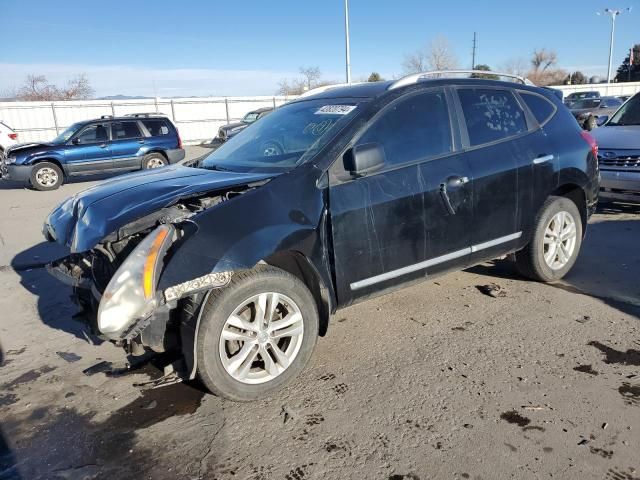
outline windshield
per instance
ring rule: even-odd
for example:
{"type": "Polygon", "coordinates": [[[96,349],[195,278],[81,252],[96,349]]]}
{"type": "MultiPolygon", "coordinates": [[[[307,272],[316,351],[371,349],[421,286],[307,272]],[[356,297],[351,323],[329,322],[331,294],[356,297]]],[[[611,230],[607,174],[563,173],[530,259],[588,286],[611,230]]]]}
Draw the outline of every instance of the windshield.
{"type": "Polygon", "coordinates": [[[259,114],[255,112],[251,112],[245,115],[245,116],[242,120],[242,122],[247,123],[251,123],[255,122],[258,118],[259,114]]]}
{"type": "Polygon", "coordinates": [[[59,144],[66,143],[77,130],[81,127],[82,123],[77,123],[72,125],[65,130],[53,139],[52,143],[59,144]]]}
{"type": "Polygon", "coordinates": [[[637,94],[629,100],[617,111],[606,125],[611,126],[640,125],[640,95],[637,94]]]}
{"type": "Polygon", "coordinates": [[[292,103],[279,108],[267,116],[251,125],[222,145],[198,164],[200,168],[228,171],[265,173],[286,171],[310,158],[326,144],[336,132],[340,129],[355,115],[357,102],[343,99],[324,99],[292,103]]]}
{"type": "Polygon", "coordinates": [[[599,106],[601,101],[600,99],[580,99],[582,100],[578,100],[571,103],[571,108],[574,109],[585,109],[594,108],[599,106]]]}

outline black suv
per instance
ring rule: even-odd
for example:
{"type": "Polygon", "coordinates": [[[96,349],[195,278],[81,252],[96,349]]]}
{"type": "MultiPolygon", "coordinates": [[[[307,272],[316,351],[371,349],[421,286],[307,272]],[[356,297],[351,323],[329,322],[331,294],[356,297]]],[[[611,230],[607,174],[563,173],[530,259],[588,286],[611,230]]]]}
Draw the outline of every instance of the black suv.
{"type": "Polygon", "coordinates": [[[74,287],[77,300],[85,309],[95,332],[134,352],[174,350],[185,358],[184,379],[198,376],[211,391],[234,400],[257,399],[295,377],[309,360],[318,336],[326,334],[330,315],[341,308],[380,293],[509,254],[524,277],[552,283],[565,275],[576,261],[590,214],[594,211],[598,192],[597,146],[553,92],[524,84],[481,79],[429,78],[422,74],[391,82],[380,82],[333,89],[289,103],[249,127],[192,167],[176,166],[110,180],[65,201],[47,217],[44,228],[46,238],[69,247],[71,255],[51,264],[48,270],[74,287]]]}
{"type": "Polygon", "coordinates": [[[182,160],[185,156],[178,131],[169,119],[163,116],[145,113],[128,115],[123,117],[104,116],[99,119],[77,122],[66,129],[50,142],[44,143],[19,144],[9,148],[6,153],[6,159],[0,161],[0,175],[5,179],[29,183],[37,190],[56,190],[63,182],[63,178],[109,172],[118,172],[162,167],[182,160]]]}

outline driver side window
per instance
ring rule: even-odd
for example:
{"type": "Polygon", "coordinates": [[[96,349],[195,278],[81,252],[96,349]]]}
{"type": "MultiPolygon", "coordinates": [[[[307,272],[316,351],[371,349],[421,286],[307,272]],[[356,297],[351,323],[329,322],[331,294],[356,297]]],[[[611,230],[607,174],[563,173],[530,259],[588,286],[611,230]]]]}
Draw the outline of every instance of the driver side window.
{"type": "Polygon", "coordinates": [[[387,166],[394,166],[407,163],[411,163],[448,153],[453,150],[452,137],[446,98],[444,91],[438,90],[417,94],[398,100],[387,107],[382,114],[358,141],[359,145],[370,143],[378,143],[384,148],[387,166]]]}
{"type": "Polygon", "coordinates": [[[79,144],[89,144],[106,142],[109,140],[108,125],[104,124],[95,124],[87,127],[75,138],[74,143],[79,144]]]}

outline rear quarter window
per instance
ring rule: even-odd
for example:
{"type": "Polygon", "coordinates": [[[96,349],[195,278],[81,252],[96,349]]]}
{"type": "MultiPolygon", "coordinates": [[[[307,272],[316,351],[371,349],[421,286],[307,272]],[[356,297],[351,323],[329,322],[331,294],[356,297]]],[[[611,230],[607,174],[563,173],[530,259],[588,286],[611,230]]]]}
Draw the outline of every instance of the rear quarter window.
{"type": "Polygon", "coordinates": [[[159,136],[168,135],[170,132],[169,126],[168,126],[166,121],[157,119],[143,119],[142,122],[145,127],[149,132],[151,136],[159,136]]]}
{"type": "Polygon", "coordinates": [[[477,146],[505,139],[527,131],[527,126],[524,113],[513,94],[509,90],[489,89],[466,89],[459,89],[458,93],[464,116],[471,146],[477,146]]]}
{"type": "Polygon", "coordinates": [[[548,121],[552,117],[556,110],[556,107],[551,102],[540,95],[524,92],[518,92],[529,109],[540,125],[542,125],[548,121]]]}

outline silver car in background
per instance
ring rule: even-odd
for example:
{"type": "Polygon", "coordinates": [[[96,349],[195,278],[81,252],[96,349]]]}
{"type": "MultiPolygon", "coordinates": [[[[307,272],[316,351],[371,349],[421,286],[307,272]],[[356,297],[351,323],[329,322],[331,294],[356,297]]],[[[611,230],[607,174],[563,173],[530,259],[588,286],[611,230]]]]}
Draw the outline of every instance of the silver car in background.
{"type": "Polygon", "coordinates": [[[630,99],[602,126],[591,131],[599,147],[598,157],[601,175],[600,190],[600,197],[609,199],[636,202],[640,202],[640,92],[630,99]]]}

